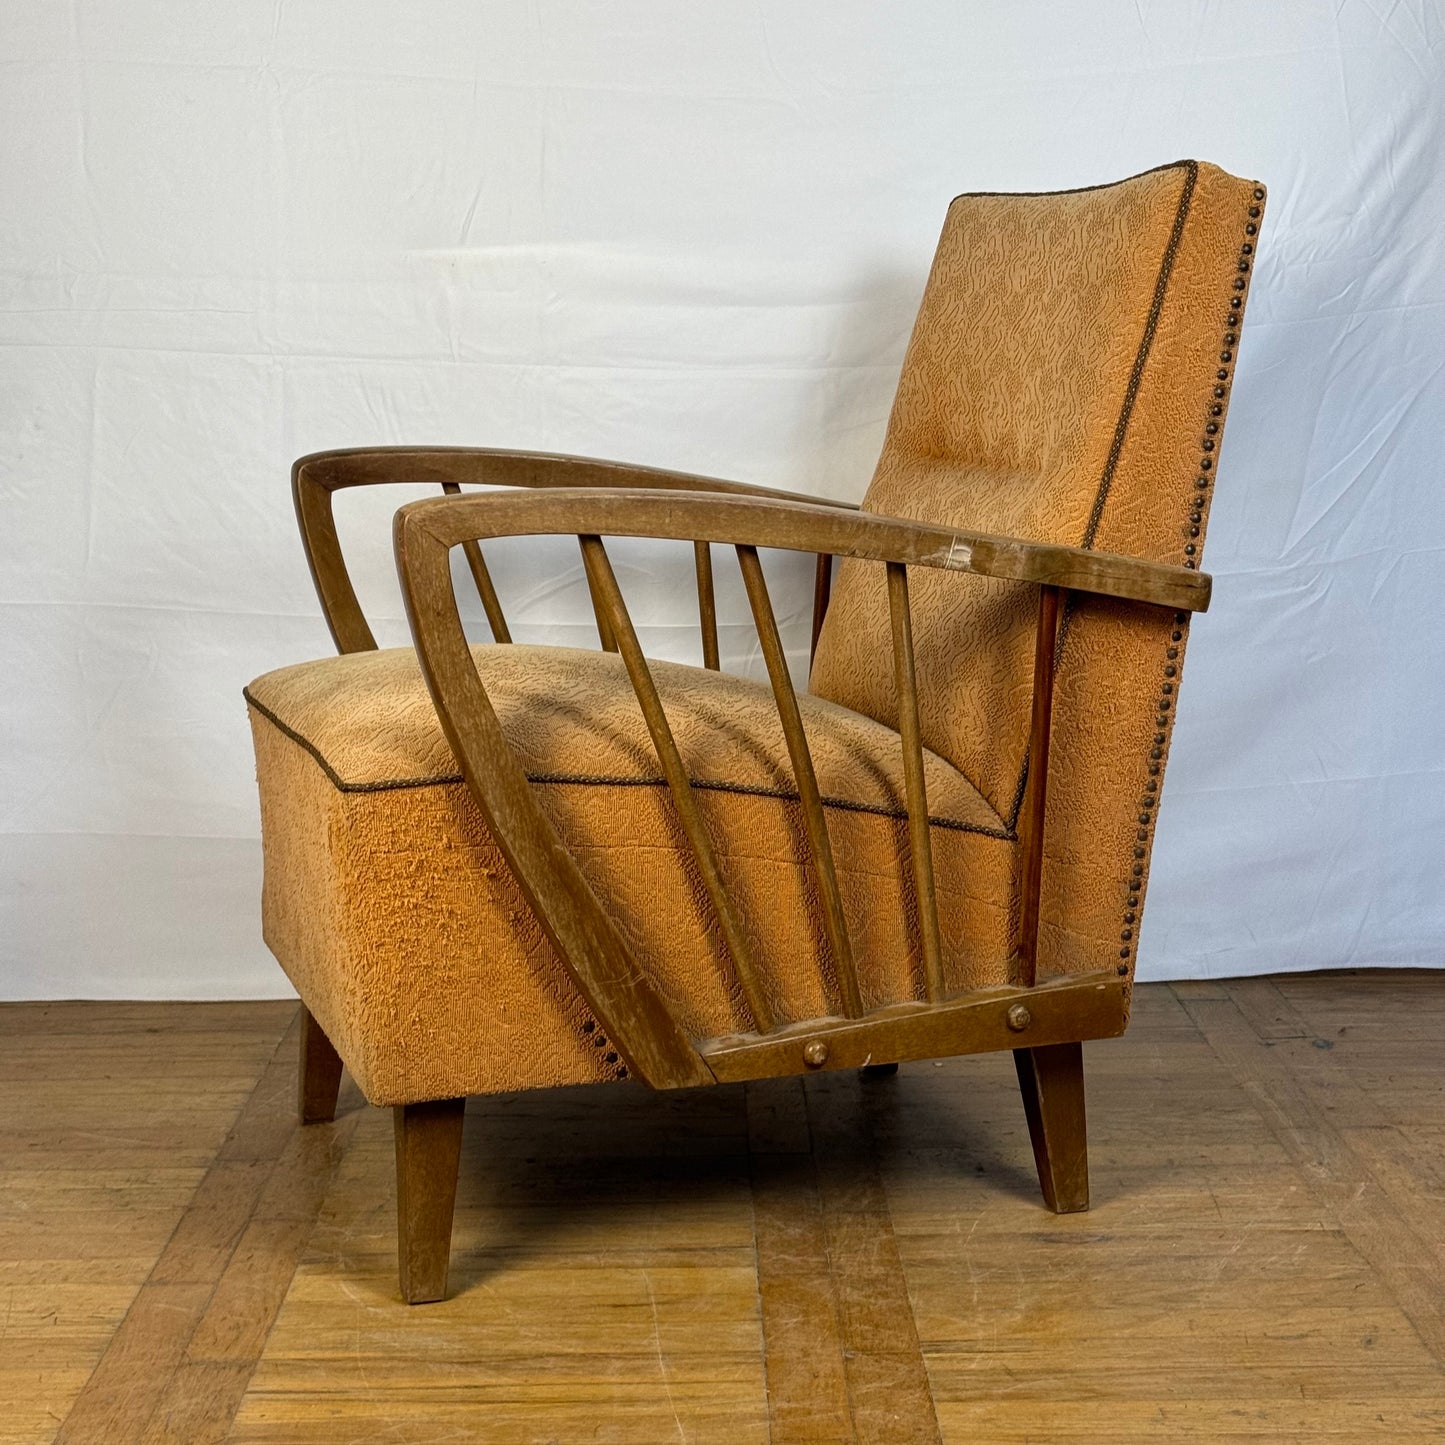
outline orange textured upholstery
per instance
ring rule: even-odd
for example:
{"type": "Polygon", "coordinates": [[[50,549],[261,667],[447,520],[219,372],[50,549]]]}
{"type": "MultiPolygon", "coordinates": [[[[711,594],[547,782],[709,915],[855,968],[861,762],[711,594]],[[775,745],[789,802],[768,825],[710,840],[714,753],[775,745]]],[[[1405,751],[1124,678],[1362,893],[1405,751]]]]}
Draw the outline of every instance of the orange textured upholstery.
{"type": "MultiPolygon", "coordinates": [[[[361,652],[280,670],[249,686],[267,855],[263,907],[266,940],[374,1104],[618,1077],[619,1067],[517,888],[454,764],[411,650],[361,652]]],[[[511,742],[594,890],[615,909],[635,954],[694,1038],[712,1037],[750,1026],[697,882],[633,691],[615,654],[516,645],[474,649],[478,667],[511,742]]],[[[770,1000],[782,1019],[808,1019],[831,1011],[826,950],[783,733],[767,686],[705,670],[655,662],[653,672],[735,895],[765,966],[770,1000]]],[[[859,961],[861,989],[869,1006],[922,997],[908,874],[902,757],[896,733],[820,698],[801,698],[859,961]]],[[[955,768],[931,754],[926,760],[943,929],[954,989],[1004,982],[1014,915],[1014,849],[999,818],[955,768]]]]}
{"type": "MultiPolygon", "coordinates": [[[[1047,195],[963,195],[950,206],[866,508],[896,516],[1197,566],[1199,561],[1264,191],[1208,165],[1182,161],[1111,186],[1047,195]]],[[[387,1104],[616,1077],[622,1066],[553,951],[459,776],[411,650],[354,653],[269,674],[249,688],[262,804],[265,938],[369,1098],[387,1104]]],[[[684,1031],[697,1041],[749,1027],[706,896],[621,661],[609,654],[505,645],[474,651],[487,694],[551,822],[684,1031]]],[[[1131,972],[1187,631],[1185,615],[1073,593],[1058,657],[1038,972],[1131,972]]],[[[1036,587],[913,567],[910,584],[946,983],[950,991],[1009,981],[1020,907],[1017,823],[1026,774],[1036,587]]],[[[883,566],[842,562],[802,710],[818,771],[865,1006],[922,997],[883,566]]],[[[768,688],[695,668],[656,663],[655,679],[779,1017],[801,1021],[836,1011],[836,990],[787,750],[768,688]]]]}
{"type": "MultiPolygon", "coordinates": [[[[1264,190],[1204,163],[1179,162],[1114,185],[1048,195],[964,195],[951,205],[907,355],[882,455],[864,509],[1034,540],[1078,545],[1190,566],[1199,560],[1264,190]]],[[[1057,666],[1039,958],[1040,974],[1131,966],[1187,631],[1187,617],[1080,595],[1071,609],[1057,666]]],[[[912,585],[925,743],[957,765],[1010,825],[1017,819],[1025,776],[1036,590],[1029,586],[919,572],[912,585]]],[[[879,567],[842,562],[812,673],[812,690],[891,725],[896,724],[887,603],[879,567]]]]}

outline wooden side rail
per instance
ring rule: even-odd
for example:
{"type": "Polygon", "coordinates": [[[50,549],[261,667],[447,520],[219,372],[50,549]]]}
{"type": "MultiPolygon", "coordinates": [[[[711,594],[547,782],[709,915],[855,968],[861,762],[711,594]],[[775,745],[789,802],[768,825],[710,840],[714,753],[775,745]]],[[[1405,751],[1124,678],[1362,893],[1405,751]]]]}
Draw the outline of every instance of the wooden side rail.
{"type": "MultiPolygon", "coordinates": [[[[453,496],[465,485],[535,488],[574,487],[691,491],[798,500],[848,511],[855,505],[666,469],[557,454],[461,447],[383,447],[325,451],[302,456],[292,467],[292,491],[303,547],[329,629],[340,653],[375,649],[376,643],[351,583],[335,528],[332,493],[351,487],[389,483],[434,483],[453,496]]],[[[474,538],[462,546],[493,635],[499,644],[511,641],[510,631],[479,545],[474,538]]],[[[696,555],[705,665],[716,667],[717,639],[710,559],[700,548],[696,555]]]]}
{"type": "MultiPolygon", "coordinates": [[[[565,488],[527,494],[447,496],[402,507],[393,526],[398,565],[417,652],[444,731],[497,842],[562,961],[631,1071],[659,1088],[705,1082],[798,1051],[805,1067],[823,1067],[831,1041],[847,1040],[847,1057],[878,1044],[874,1057],[901,1059],[935,1047],[939,1029],[956,1028],[967,1049],[1041,1046],[1049,1041],[1019,1000],[1029,996],[1036,975],[1037,908],[1055,648],[1065,592],[1074,587],[1173,609],[1201,610],[1208,603],[1209,578],[1188,569],[777,499],[718,494],[565,488]],[[631,961],[621,933],[537,803],[488,699],[462,629],[449,566],[450,550],[500,536],[577,535],[604,645],[620,652],[717,922],[730,965],[752,1016],[754,1033],[725,1045],[687,1040],[661,997],[631,961]],[[770,1008],[761,972],[719,866],[718,856],[602,540],[603,534],[692,540],[700,556],[716,542],[735,546],[790,757],[833,968],[838,1017],[780,1026],[770,1008]],[[908,589],[909,565],[1041,584],[1029,782],[1024,806],[1024,916],[1017,983],[977,1010],[947,997],[937,914],[908,589]],[[924,1003],[869,1012],[862,997],[813,761],[757,551],[762,546],[873,560],[886,565],[913,883],[916,895],[924,1003]],[[954,1023],[925,1023],[918,1009],[939,1011],[954,1023]]],[[[1123,993],[1113,984],[1092,991],[1095,1037],[1123,1027],[1123,993]]],[[[705,644],[711,575],[711,552],[698,571],[705,644]]]]}
{"type": "Polygon", "coordinates": [[[406,537],[424,535],[448,548],[472,541],[522,535],[627,536],[780,549],[868,559],[1065,588],[1190,612],[1207,610],[1213,583],[1209,574],[1174,565],[1070,546],[977,533],[808,501],[698,492],[563,488],[551,491],[442,497],[409,503],[397,512],[394,535],[400,554],[406,537]]]}
{"type": "Polygon", "coordinates": [[[861,1020],[828,1018],[791,1025],[764,1036],[733,1035],[706,1041],[700,1051],[720,1083],[829,1070],[865,1068],[875,1061],[896,1062],[971,1053],[1035,1048],[1120,1035],[1127,1025],[1126,980],[1106,972],[1063,975],[1027,990],[1012,986],[977,989],[936,1004],[906,1003],[879,1008],[861,1020]]]}

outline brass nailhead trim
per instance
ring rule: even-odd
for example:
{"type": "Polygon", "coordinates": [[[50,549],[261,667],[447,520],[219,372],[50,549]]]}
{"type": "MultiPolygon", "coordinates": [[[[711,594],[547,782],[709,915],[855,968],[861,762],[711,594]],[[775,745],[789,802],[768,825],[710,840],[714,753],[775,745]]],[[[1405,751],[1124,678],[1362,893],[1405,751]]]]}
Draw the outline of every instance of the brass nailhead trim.
{"type": "Polygon", "coordinates": [[[610,1044],[605,1034],[599,1027],[595,1019],[588,1018],[581,1022],[581,1031],[595,1049],[607,1051],[603,1054],[603,1062],[613,1067],[615,1080],[625,1080],[630,1076],[627,1066],[621,1062],[619,1053],[610,1044]]]}
{"type": "MultiPolygon", "coordinates": [[[[1187,497],[1189,507],[1187,537],[1198,539],[1211,482],[1216,435],[1220,432],[1220,422],[1212,419],[1205,424],[1195,492],[1187,497]]],[[[1225,320],[1224,347],[1221,351],[1207,416],[1221,419],[1231,374],[1229,368],[1239,337],[1236,329],[1244,300],[1240,294],[1231,296],[1225,320]]],[[[1162,682],[1153,741],[1149,754],[1148,771],[1152,779],[1160,773],[1170,719],[1174,682],[1162,682]]],[[[1143,864],[1137,861],[1132,864],[1120,937],[1120,959],[1128,959],[1143,885],[1143,864]]],[[[1180,614],[1170,635],[1164,678],[1175,679],[1186,615],[1180,614]]],[[[1244,292],[1255,246],[1247,241],[1241,244],[1236,276],[1230,286],[1235,293],[1244,292]]],[[[1145,857],[1153,811],[1140,811],[1137,842],[1146,846],[1133,849],[1136,861],[1145,857]]],[[[1257,203],[1249,207],[1245,235],[1255,237],[1262,208],[1257,203]]],[[[1192,540],[1184,548],[1186,568],[1196,568],[1198,547],[1192,540]]],[[[1154,810],[1158,798],[1147,796],[1141,799],[1141,808],[1154,810]]],[[[1252,197],[1256,203],[1264,200],[1265,190],[1255,186],[1252,197]]],[[[1120,962],[1117,973],[1126,977],[1130,965],[1120,962]]],[[[1147,792],[1156,791],[1158,783],[1148,782],[1147,792]]]]}

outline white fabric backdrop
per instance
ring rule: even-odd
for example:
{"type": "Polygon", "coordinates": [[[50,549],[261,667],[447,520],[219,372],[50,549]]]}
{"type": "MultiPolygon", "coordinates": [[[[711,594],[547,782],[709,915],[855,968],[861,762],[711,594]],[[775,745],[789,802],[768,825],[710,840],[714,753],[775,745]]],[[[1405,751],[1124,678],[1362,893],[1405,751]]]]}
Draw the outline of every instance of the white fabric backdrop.
{"type": "MultiPolygon", "coordinates": [[[[1217,604],[1195,631],[1139,963],[1145,978],[1357,965],[1445,964],[1445,847],[1442,424],[1445,420],[1445,10],[1439,0],[1057,5],[1013,0],[707,4],[338,0],[6,0],[0,15],[0,729],[0,996],[231,997],[287,991],[259,940],[257,814],[240,686],[258,671],[329,651],[290,518],[286,468],[296,454],[326,446],[421,441],[560,448],[858,497],[875,458],[908,327],[947,200],[961,189],[1046,189],[1113,179],[1189,154],[1268,181],[1272,191],[1208,550],[1217,604]]],[[[503,556],[498,577],[528,640],[592,637],[574,552],[503,556]]],[[[631,554],[624,576],[653,651],[686,656],[691,605],[685,553],[631,554]]],[[[384,641],[405,636],[391,585],[387,519],[399,495],[346,499],[384,641]]],[[[801,646],[808,576],[782,567],[801,646]]]]}

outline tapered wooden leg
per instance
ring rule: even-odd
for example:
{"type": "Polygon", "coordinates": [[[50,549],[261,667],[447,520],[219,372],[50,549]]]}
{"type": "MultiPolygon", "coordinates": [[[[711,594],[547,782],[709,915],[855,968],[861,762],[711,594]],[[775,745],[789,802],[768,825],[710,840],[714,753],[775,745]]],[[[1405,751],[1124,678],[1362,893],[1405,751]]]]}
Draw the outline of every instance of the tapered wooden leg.
{"type": "Polygon", "coordinates": [[[335,1116],[343,1065],[331,1042],[304,1004],[301,1013],[298,1108],[301,1124],[331,1122],[335,1116]]]}
{"type": "Polygon", "coordinates": [[[445,1298],[455,1198],[460,1158],[465,1098],[394,1106],[394,1123],[397,1176],[399,1274],[402,1297],[411,1305],[445,1298]]]}
{"type": "Polygon", "coordinates": [[[1079,1042],[1013,1051],[1040,1182],[1046,1204],[1056,1213],[1080,1212],[1089,1208],[1088,1167],[1082,1046],[1079,1042]]]}

